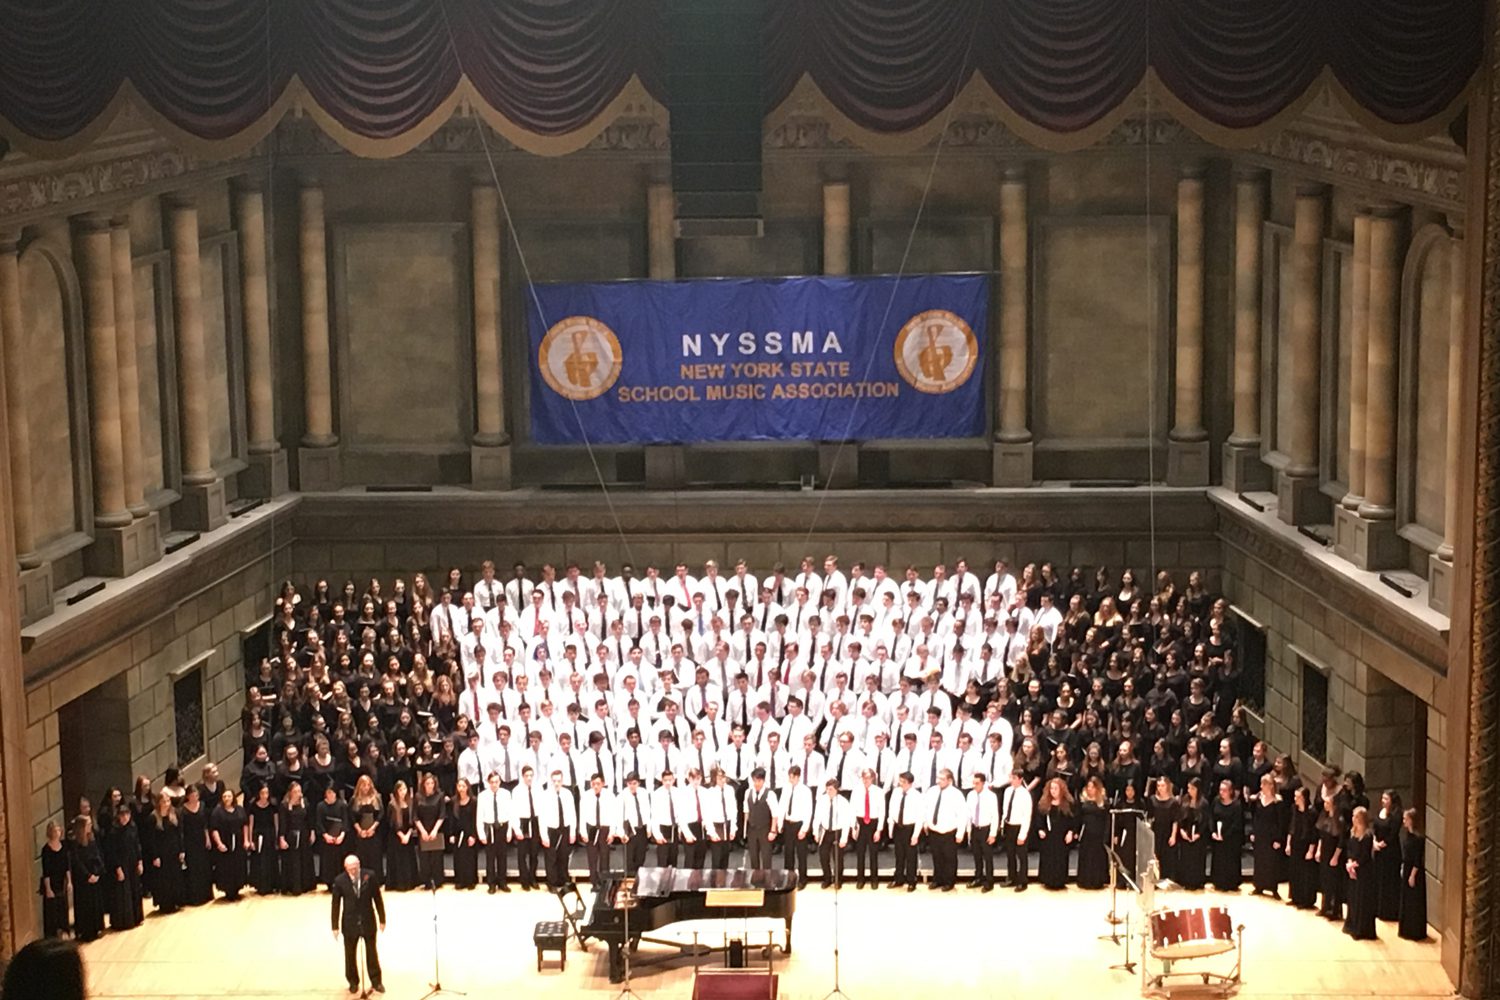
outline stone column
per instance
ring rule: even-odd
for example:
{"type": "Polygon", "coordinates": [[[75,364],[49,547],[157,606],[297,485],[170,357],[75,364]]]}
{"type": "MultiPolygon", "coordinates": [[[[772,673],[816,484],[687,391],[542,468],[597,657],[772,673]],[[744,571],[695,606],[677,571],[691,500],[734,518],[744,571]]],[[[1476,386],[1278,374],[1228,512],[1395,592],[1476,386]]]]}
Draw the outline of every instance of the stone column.
{"type": "MultiPolygon", "coordinates": [[[[669,182],[652,181],[647,188],[648,249],[648,277],[658,280],[671,280],[676,278],[675,248],[676,244],[674,196],[669,182]]],[[[644,449],[645,484],[649,488],[675,488],[686,483],[685,450],[681,445],[646,445],[644,449]]]]}
{"type": "Polygon", "coordinates": [[[1203,422],[1204,241],[1204,172],[1200,163],[1184,167],[1178,183],[1177,222],[1177,267],[1174,402],[1174,424],[1168,440],[1167,484],[1171,486],[1207,486],[1209,479],[1209,444],[1203,422]]]}
{"type": "Polygon", "coordinates": [[[506,490],[512,488],[510,439],[505,430],[503,343],[500,329],[501,235],[498,193],[488,175],[474,180],[471,190],[471,214],[473,306],[476,410],[476,433],[471,446],[471,484],[476,488],[506,490]]]}
{"type": "Polygon", "coordinates": [[[1000,188],[999,265],[1000,278],[999,392],[998,426],[992,460],[993,483],[997,486],[1029,486],[1034,482],[1033,461],[1034,443],[1028,427],[1029,240],[1027,167],[1018,163],[1005,169],[1000,188]]]}
{"type": "Polygon", "coordinates": [[[313,179],[304,178],[299,194],[299,249],[305,416],[305,426],[298,458],[300,491],[313,492],[337,489],[341,482],[340,455],[337,438],[333,430],[333,408],[327,276],[326,233],[323,192],[313,179]]]}
{"type": "Polygon", "coordinates": [[[247,422],[248,428],[248,466],[239,477],[240,492],[249,497],[273,497],[288,490],[287,457],[275,433],[274,385],[268,275],[267,234],[264,195],[258,179],[243,176],[235,181],[234,200],[240,251],[241,291],[245,345],[247,422]]]}
{"type": "MultiPolygon", "coordinates": [[[[1,495],[9,498],[14,541],[15,560],[19,565],[19,616],[22,624],[29,624],[50,614],[52,609],[52,566],[37,553],[33,519],[34,509],[31,485],[31,465],[28,423],[28,398],[20,294],[18,234],[0,232],[0,358],[2,362],[9,457],[7,466],[10,476],[8,487],[1,495]]],[[[0,565],[8,561],[0,549],[0,565]]],[[[7,443],[0,439],[0,448],[7,443]]]]}
{"type": "Polygon", "coordinates": [[[1467,317],[1465,241],[1459,219],[1449,250],[1449,334],[1444,535],[1436,553],[1429,557],[1429,605],[1443,614],[1451,614],[1455,544],[1458,518],[1459,480],[1464,447],[1462,395],[1465,376],[1462,345],[1467,317]]]}
{"type": "Polygon", "coordinates": [[[174,521],[180,526],[200,531],[216,529],[226,521],[224,483],[212,469],[208,417],[205,340],[202,318],[202,284],[198,216],[195,204],[185,195],[168,199],[172,285],[182,466],[183,500],[174,521]]]}
{"type": "Polygon", "coordinates": [[[1279,373],[1292,381],[1293,404],[1288,431],[1288,462],[1278,477],[1278,515],[1284,522],[1299,525],[1327,522],[1329,511],[1327,497],[1319,491],[1320,457],[1321,294],[1323,244],[1327,190],[1322,185],[1303,184],[1296,191],[1292,248],[1292,295],[1289,370],[1279,373]]]}
{"type": "Polygon", "coordinates": [[[1233,402],[1233,429],[1222,450],[1222,474],[1225,487],[1236,492],[1265,491],[1270,485],[1269,469],[1261,460],[1261,315],[1263,232],[1266,215],[1266,175],[1262,169],[1236,170],[1233,402]]]}
{"type": "Polygon", "coordinates": [[[1405,562],[1404,545],[1395,530],[1395,460],[1398,394],[1397,378],[1402,242],[1402,221],[1398,205],[1382,205],[1372,208],[1370,223],[1369,301],[1367,326],[1364,497],[1357,510],[1352,561],[1364,570],[1390,569],[1405,562]]]}
{"type": "Polygon", "coordinates": [[[1348,489],[1338,505],[1334,507],[1335,551],[1341,557],[1353,562],[1358,521],[1357,510],[1364,499],[1365,483],[1365,448],[1370,288],[1370,217],[1368,207],[1360,206],[1353,220],[1353,254],[1351,268],[1351,329],[1349,407],[1349,458],[1348,489]]]}
{"type": "Polygon", "coordinates": [[[94,525],[105,528],[120,528],[133,520],[125,501],[112,253],[109,220],[103,216],[91,215],[74,219],[75,244],[80,260],[79,273],[85,316],[94,510],[94,525]]]}
{"type": "Polygon", "coordinates": [[[141,428],[141,411],[134,289],[134,267],[128,217],[118,217],[112,220],[110,235],[112,262],[124,491],[127,508],[136,520],[125,537],[127,568],[131,571],[158,561],[163,555],[159,514],[147,503],[144,486],[145,474],[141,428]]]}
{"type": "Polygon", "coordinates": [[[851,213],[850,186],[848,181],[826,181],[823,186],[823,271],[824,275],[839,276],[850,274],[851,238],[851,213]]]}

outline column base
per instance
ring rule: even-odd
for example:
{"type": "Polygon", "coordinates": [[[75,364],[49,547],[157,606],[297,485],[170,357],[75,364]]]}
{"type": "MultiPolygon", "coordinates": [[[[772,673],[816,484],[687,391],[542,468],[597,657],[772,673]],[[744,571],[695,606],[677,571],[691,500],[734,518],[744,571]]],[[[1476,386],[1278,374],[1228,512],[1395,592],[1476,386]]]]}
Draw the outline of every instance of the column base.
{"type": "Polygon", "coordinates": [[[1210,462],[1210,444],[1206,438],[1201,440],[1184,440],[1168,439],[1166,485],[1176,487],[1204,487],[1209,484],[1210,462]]]}
{"type": "Polygon", "coordinates": [[[1034,485],[1034,445],[1033,441],[1015,442],[996,441],[992,447],[992,484],[997,487],[1028,487],[1034,485]]]}
{"type": "Polygon", "coordinates": [[[1222,477],[1225,488],[1237,493],[1270,491],[1272,486],[1270,470],[1261,459],[1259,444],[1239,444],[1227,442],[1222,447],[1222,477]]]}
{"type": "Polygon", "coordinates": [[[829,489],[850,489],[858,485],[859,445],[855,442],[819,442],[817,446],[818,467],[817,476],[820,484],[829,489]]]}
{"type": "Polygon", "coordinates": [[[1359,516],[1340,506],[1335,517],[1345,516],[1350,520],[1349,554],[1339,553],[1362,570],[1377,571],[1402,567],[1406,562],[1405,542],[1399,537],[1394,519],[1376,520],[1359,516]]]}
{"type": "Polygon", "coordinates": [[[184,484],[181,489],[182,498],[173,508],[173,528],[202,532],[212,531],[227,522],[225,490],[223,479],[216,479],[206,484],[184,484]]]}
{"type": "Polygon", "coordinates": [[[299,491],[304,492],[330,492],[341,488],[341,451],[338,444],[324,447],[300,447],[298,451],[299,491]]]}
{"type": "Polygon", "coordinates": [[[1334,550],[1336,555],[1350,562],[1354,562],[1356,524],[1359,519],[1356,511],[1337,503],[1333,508],[1334,540],[1334,550]]]}
{"type": "Polygon", "coordinates": [[[1283,471],[1277,476],[1278,517],[1285,523],[1297,526],[1331,523],[1331,499],[1321,492],[1316,475],[1298,476],[1283,471]]]}
{"type": "MultiPolygon", "coordinates": [[[[85,561],[87,567],[93,574],[109,577],[127,577],[160,560],[162,556],[162,544],[159,515],[154,512],[123,527],[96,527],[94,541],[87,553],[85,561]]],[[[222,499],[222,484],[219,493],[222,499]]],[[[194,487],[184,487],[185,491],[194,487]]]]}
{"type": "Polygon", "coordinates": [[[285,450],[279,448],[274,451],[249,454],[247,468],[240,472],[238,477],[239,493],[248,498],[270,498],[289,492],[288,459],[285,450]]]}
{"type": "Polygon", "coordinates": [[[512,472],[511,449],[510,444],[494,445],[477,445],[471,445],[471,487],[475,489],[494,490],[512,490],[512,472]]]}
{"type": "Polygon", "coordinates": [[[685,456],[684,448],[679,445],[649,445],[644,448],[645,470],[645,484],[648,489],[671,489],[683,486],[686,481],[685,456]]]}
{"type": "Polygon", "coordinates": [[[49,616],[53,610],[53,581],[51,562],[45,562],[38,566],[19,570],[18,578],[20,622],[22,626],[30,625],[49,616]]]}
{"type": "Polygon", "coordinates": [[[1455,574],[1454,563],[1434,554],[1429,556],[1428,593],[1429,606],[1440,613],[1452,616],[1452,597],[1455,574]]]}

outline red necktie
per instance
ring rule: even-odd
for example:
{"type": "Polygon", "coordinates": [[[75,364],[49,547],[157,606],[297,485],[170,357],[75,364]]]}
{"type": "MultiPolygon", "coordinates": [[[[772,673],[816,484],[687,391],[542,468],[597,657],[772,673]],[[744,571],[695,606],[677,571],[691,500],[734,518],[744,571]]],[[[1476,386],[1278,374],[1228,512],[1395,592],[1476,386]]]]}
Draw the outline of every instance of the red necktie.
{"type": "Polygon", "coordinates": [[[865,794],[863,822],[868,823],[871,821],[870,802],[870,793],[867,786],[865,794]]]}

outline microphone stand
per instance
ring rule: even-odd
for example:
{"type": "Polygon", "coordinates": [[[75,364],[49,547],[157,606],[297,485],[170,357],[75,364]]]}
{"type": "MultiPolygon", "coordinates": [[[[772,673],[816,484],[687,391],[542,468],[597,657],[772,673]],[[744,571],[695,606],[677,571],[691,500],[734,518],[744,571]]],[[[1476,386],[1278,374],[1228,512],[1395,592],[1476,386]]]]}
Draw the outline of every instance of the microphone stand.
{"type": "Polygon", "coordinates": [[[835,882],[834,902],[833,909],[834,914],[833,925],[833,952],[834,980],[832,990],[824,996],[823,1000],[850,1000],[849,996],[841,989],[840,980],[840,938],[839,907],[842,879],[838,878],[835,882]]]}
{"type": "MultiPolygon", "coordinates": [[[[622,910],[623,924],[623,933],[622,954],[624,975],[622,988],[614,1000],[640,1000],[639,996],[632,988],[631,969],[630,911],[638,905],[633,886],[622,887],[617,906],[622,910]]],[[[696,945],[694,951],[696,956],[696,945]]]]}
{"type": "Polygon", "coordinates": [[[439,916],[437,900],[436,881],[429,884],[433,910],[433,947],[434,977],[429,989],[419,1000],[428,1000],[439,995],[468,996],[464,992],[444,988],[441,982],[440,969],[440,947],[439,916]]]}

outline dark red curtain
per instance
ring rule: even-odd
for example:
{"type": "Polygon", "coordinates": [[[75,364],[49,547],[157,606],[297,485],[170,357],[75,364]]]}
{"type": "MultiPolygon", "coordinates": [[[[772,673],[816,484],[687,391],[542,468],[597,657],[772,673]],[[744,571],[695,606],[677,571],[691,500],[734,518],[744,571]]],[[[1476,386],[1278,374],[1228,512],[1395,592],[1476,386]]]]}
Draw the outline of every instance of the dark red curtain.
{"type": "MultiPolygon", "coordinates": [[[[229,139],[264,118],[296,75],[321,110],[350,133],[372,139],[396,138],[432,116],[466,76],[481,99],[524,131],[546,136],[565,135],[589,124],[635,75],[661,100],[664,55],[662,0],[0,0],[0,117],[19,142],[67,142],[100,121],[125,80],[172,125],[206,141],[229,139]]],[[[1076,133],[1116,109],[1151,67],[1181,104],[1218,128],[1253,128],[1292,106],[1327,69],[1369,120],[1397,127],[1429,122],[1459,98],[1480,62],[1483,0],[765,0],[766,104],[772,108],[807,74],[840,112],[867,129],[898,133],[930,122],[977,73],[1018,116],[1041,129],[1076,133]]]]}

